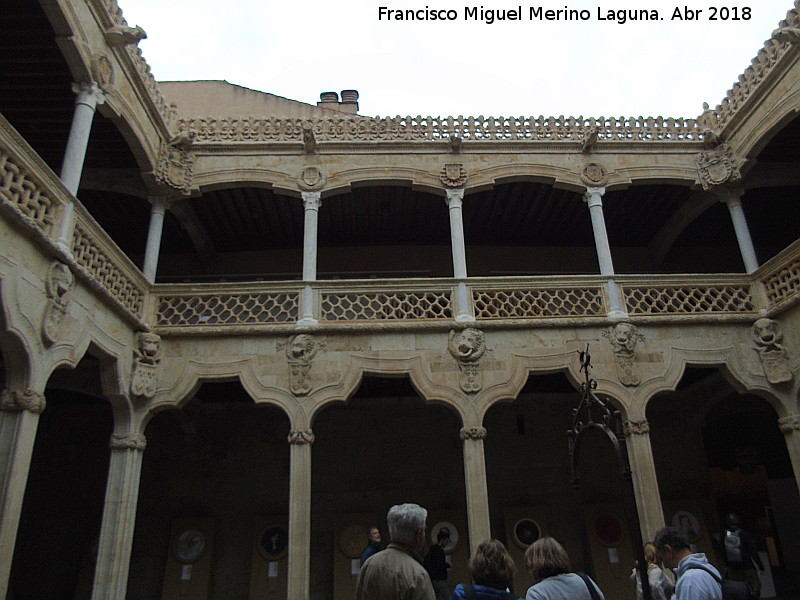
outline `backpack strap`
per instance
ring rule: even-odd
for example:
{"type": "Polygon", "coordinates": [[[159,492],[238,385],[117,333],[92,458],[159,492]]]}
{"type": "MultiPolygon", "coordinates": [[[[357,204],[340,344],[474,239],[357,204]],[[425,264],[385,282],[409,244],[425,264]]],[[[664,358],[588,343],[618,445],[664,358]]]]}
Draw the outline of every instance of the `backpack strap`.
{"type": "Polygon", "coordinates": [[[588,576],[584,573],[580,572],[575,573],[583,580],[590,594],[592,600],[600,600],[600,598],[595,587],[588,576]]]}
{"type": "Polygon", "coordinates": [[[711,571],[699,565],[694,566],[690,566],[685,569],[687,570],[694,569],[701,570],[707,573],[712,576],[717,583],[722,587],[722,582],[721,578],[717,576],[711,571]]]}
{"type": "Polygon", "coordinates": [[[463,588],[465,593],[466,600],[478,600],[476,590],[472,584],[463,584],[463,588]]]}

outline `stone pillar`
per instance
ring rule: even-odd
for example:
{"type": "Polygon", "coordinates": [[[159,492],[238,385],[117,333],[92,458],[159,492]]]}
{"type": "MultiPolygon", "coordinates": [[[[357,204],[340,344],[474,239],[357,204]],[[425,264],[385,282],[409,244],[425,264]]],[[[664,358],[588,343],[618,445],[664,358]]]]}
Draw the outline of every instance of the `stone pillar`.
{"type": "Polygon", "coordinates": [[[475,321],[474,316],[470,315],[469,300],[466,285],[467,272],[462,207],[463,203],[464,189],[446,189],[447,197],[446,201],[448,205],[451,237],[451,248],[454,271],[454,277],[458,282],[456,314],[456,321],[475,321]]]}
{"type": "Polygon", "coordinates": [[[288,600],[309,600],[311,512],[311,453],[314,435],[311,429],[306,430],[291,430],[288,437],[290,448],[289,530],[288,551],[288,587],[287,596],[288,600]]]}
{"type": "Polygon", "coordinates": [[[317,281],[317,245],[318,215],[321,202],[321,192],[301,192],[304,208],[304,233],[303,266],[302,278],[305,283],[303,297],[302,316],[298,323],[304,325],[314,325],[318,323],[313,316],[313,298],[311,282],[317,281]]]}
{"type": "Polygon", "coordinates": [[[460,436],[463,442],[463,448],[469,536],[471,554],[475,551],[481,541],[491,538],[491,534],[488,499],[488,489],[486,475],[484,449],[484,440],[488,431],[483,427],[465,427],[460,430],[460,436]]]}
{"type": "Polygon", "coordinates": [[[601,276],[607,277],[607,288],[610,304],[609,316],[617,318],[624,318],[628,316],[622,308],[622,304],[616,284],[613,278],[614,270],[603,212],[602,197],[605,192],[605,187],[587,187],[583,198],[589,208],[601,276]]]}
{"type": "Polygon", "coordinates": [[[787,448],[793,468],[795,479],[800,490],[800,414],[796,413],[778,419],[779,429],[784,433],[787,448]]]}
{"type": "Polygon", "coordinates": [[[155,283],[165,214],[169,202],[163,197],[154,197],[150,198],[151,206],[150,220],[143,269],[143,273],[147,281],[151,283],[155,283]]]}
{"type": "Polygon", "coordinates": [[[98,549],[97,564],[95,570],[92,600],[124,600],[126,596],[131,552],[132,550],[142,462],[146,441],[142,434],[113,435],[110,442],[111,452],[103,516],[98,549]]]}
{"type": "Polygon", "coordinates": [[[43,394],[29,390],[22,392],[3,390],[0,394],[0,554],[3,558],[0,562],[0,598],[6,598],[12,561],[27,480],[37,431],[39,416],[45,408],[45,398],[43,394]]]}
{"type": "MultiPolygon", "coordinates": [[[[81,177],[94,115],[97,105],[105,103],[105,96],[95,82],[79,83],[72,84],[72,90],[76,95],[74,113],[60,176],[61,181],[73,196],[77,195],[81,177]]],[[[64,209],[58,243],[71,255],[71,239],[74,216],[74,207],[71,202],[64,209]]]]}
{"type": "Polygon", "coordinates": [[[746,272],[751,273],[755,271],[759,266],[751,237],[742,206],[741,197],[745,191],[741,188],[721,187],[715,191],[721,201],[725,203],[729,210],[746,272]]]}
{"type": "Polygon", "coordinates": [[[634,489],[642,534],[643,539],[652,540],[659,528],[664,527],[664,518],[656,473],[649,436],[649,423],[645,418],[640,421],[625,421],[625,433],[634,489]]]}

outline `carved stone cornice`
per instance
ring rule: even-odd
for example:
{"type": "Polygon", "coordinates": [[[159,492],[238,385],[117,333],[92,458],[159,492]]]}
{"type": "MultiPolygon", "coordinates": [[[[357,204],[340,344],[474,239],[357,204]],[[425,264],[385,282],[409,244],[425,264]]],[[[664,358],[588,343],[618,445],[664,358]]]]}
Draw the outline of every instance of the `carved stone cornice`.
{"type": "Polygon", "coordinates": [[[112,434],[110,440],[110,449],[128,449],[144,451],[145,450],[147,443],[146,437],[140,433],[131,433],[127,434],[112,434]]]}
{"type": "Polygon", "coordinates": [[[4,390],[0,392],[0,411],[27,411],[36,414],[41,414],[46,407],[46,403],[44,394],[35,392],[31,390],[27,390],[23,392],[4,390]]]}
{"type": "Polygon", "coordinates": [[[641,419],[643,420],[633,421],[628,420],[624,422],[624,432],[625,436],[649,434],[650,431],[648,419],[641,419]]]}
{"type": "Polygon", "coordinates": [[[290,430],[288,437],[289,444],[304,445],[310,445],[314,443],[315,439],[315,435],[311,429],[305,430],[290,430]]]}
{"type": "Polygon", "coordinates": [[[469,440],[484,440],[487,435],[487,428],[480,426],[478,427],[462,427],[459,434],[462,441],[469,440]]]}
{"type": "Polygon", "coordinates": [[[778,419],[778,423],[780,431],[784,433],[792,433],[796,431],[800,431],[800,414],[794,413],[778,419]]]}

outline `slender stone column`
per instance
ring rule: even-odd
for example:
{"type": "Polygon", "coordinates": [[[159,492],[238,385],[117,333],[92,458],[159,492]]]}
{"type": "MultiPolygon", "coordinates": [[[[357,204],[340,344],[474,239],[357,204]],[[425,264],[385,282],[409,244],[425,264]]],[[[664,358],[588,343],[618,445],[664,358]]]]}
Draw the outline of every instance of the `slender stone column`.
{"type": "Polygon", "coordinates": [[[446,189],[447,197],[446,201],[448,205],[451,237],[451,247],[455,279],[459,280],[458,285],[456,316],[456,321],[475,321],[474,317],[469,312],[469,302],[465,280],[467,276],[465,241],[462,210],[464,189],[446,189]]]}
{"type": "MultiPolygon", "coordinates": [[[[92,123],[97,105],[105,103],[105,96],[95,82],[79,83],[72,84],[72,92],[77,94],[73,118],[61,171],[60,179],[74,197],[78,191],[88,144],[92,123]]],[[[71,239],[74,216],[74,206],[70,203],[64,210],[58,243],[71,254],[71,239]]]]}
{"type": "Polygon", "coordinates": [[[471,554],[475,551],[480,542],[491,537],[488,497],[488,489],[486,475],[484,449],[484,440],[487,433],[485,427],[463,427],[460,432],[460,436],[463,442],[463,448],[469,534],[471,554]]]}
{"type": "Polygon", "coordinates": [[[613,280],[614,270],[603,212],[602,197],[605,192],[605,187],[588,187],[583,199],[589,208],[599,265],[601,275],[608,277],[607,287],[610,303],[609,316],[623,318],[629,316],[622,308],[622,304],[615,281],[613,280]]]}
{"type": "Polygon", "coordinates": [[[317,281],[317,247],[318,215],[321,204],[321,192],[301,192],[304,205],[304,233],[303,266],[302,278],[305,283],[303,298],[302,316],[298,323],[304,325],[314,325],[318,323],[313,316],[313,298],[311,282],[317,281]]]}
{"type": "Polygon", "coordinates": [[[142,434],[117,435],[113,434],[110,441],[111,453],[104,509],[98,549],[97,564],[95,570],[92,600],[124,600],[126,596],[131,552],[132,550],[142,462],[146,441],[142,434]]]}
{"type": "Polygon", "coordinates": [[[290,448],[289,530],[288,553],[288,600],[309,600],[310,561],[311,509],[311,453],[314,435],[311,429],[306,430],[291,430],[288,437],[290,448]]]}
{"type": "Polygon", "coordinates": [[[34,447],[39,417],[45,407],[44,395],[33,391],[17,392],[4,389],[0,394],[0,556],[5,557],[0,562],[0,598],[6,598],[8,590],[11,565],[30,465],[34,447]]]}
{"type": "Polygon", "coordinates": [[[751,273],[755,271],[759,266],[752,240],[746,220],[742,205],[741,197],[744,193],[743,188],[735,188],[723,187],[714,191],[726,205],[729,211],[737,239],[746,272],[751,273]]]}
{"type": "Polygon", "coordinates": [[[800,490],[800,414],[795,413],[779,419],[778,422],[780,429],[784,434],[787,448],[793,468],[795,479],[800,490]]]}
{"type": "Polygon", "coordinates": [[[628,447],[628,452],[642,533],[644,540],[652,539],[657,531],[664,526],[663,512],[656,473],[649,436],[649,422],[645,419],[639,421],[625,421],[626,442],[628,447]]]}
{"type": "Polygon", "coordinates": [[[162,236],[165,213],[169,203],[167,199],[163,197],[155,197],[150,198],[151,206],[151,211],[147,242],[146,246],[143,273],[146,279],[151,283],[155,283],[162,236]]]}

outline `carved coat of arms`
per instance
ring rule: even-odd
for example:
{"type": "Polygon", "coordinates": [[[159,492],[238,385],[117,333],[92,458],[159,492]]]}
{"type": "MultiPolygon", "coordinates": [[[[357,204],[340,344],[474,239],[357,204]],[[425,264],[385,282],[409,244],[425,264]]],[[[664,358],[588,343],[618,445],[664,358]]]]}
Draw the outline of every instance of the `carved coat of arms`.
{"type": "Polygon", "coordinates": [[[704,189],[707,190],[716,186],[737,181],[741,179],[741,175],[729,145],[726,142],[712,149],[701,152],[696,156],[696,162],[700,180],[704,189]]]}

